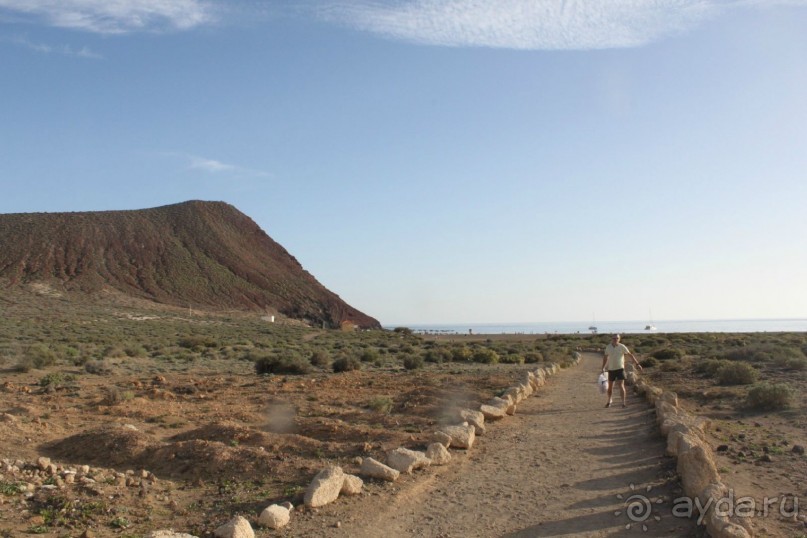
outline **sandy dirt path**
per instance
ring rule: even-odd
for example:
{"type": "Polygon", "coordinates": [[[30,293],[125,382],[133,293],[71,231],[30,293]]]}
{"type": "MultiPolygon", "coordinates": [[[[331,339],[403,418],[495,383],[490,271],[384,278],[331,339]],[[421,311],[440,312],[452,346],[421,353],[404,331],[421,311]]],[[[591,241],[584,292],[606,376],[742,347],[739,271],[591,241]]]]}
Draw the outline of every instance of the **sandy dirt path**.
{"type": "Polygon", "coordinates": [[[585,354],[581,365],[559,372],[534,396],[521,403],[515,416],[491,425],[470,452],[452,451],[457,460],[447,467],[425,470],[394,484],[368,484],[366,494],[358,499],[341,499],[315,513],[296,516],[289,533],[302,536],[348,536],[356,538],[411,536],[450,538],[456,537],[655,536],[704,536],[692,520],[672,516],[673,500],[682,495],[674,470],[674,461],[664,456],[664,442],[658,431],[653,410],[644,401],[628,393],[628,407],[623,409],[615,397],[615,407],[604,409],[605,398],[597,392],[596,379],[602,362],[598,355],[585,354]],[[653,511],[644,522],[632,522],[626,510],[625,501],[635,494],[648,497],[653,511]]]}

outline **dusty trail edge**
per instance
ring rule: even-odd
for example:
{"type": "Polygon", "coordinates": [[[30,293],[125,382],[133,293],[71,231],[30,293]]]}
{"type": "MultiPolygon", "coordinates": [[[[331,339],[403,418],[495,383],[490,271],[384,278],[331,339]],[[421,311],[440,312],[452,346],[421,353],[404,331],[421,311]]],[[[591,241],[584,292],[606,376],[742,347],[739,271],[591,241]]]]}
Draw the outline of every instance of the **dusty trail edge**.
{"type": "Polygon", "coordinates": [[[604,408],[605,398],[597,389],[596,379],[601,367],[601,355],[586,352],[580,365],[560,371],[532,396],[519,405],[516,415],[491,424],[470,451],[451,450],[455,461],[445,467],[433,467],[390,484],[367,481],[365,493],[357,498],[343,498],[313,513],[295,514],[291,525],[282,535],[366,538],[416,536],[443,538],[463,537],[646,536],[706,536],[694,520],[673,516],[673,501],[682,495],[673,460],[664,455],[665,444],[655,422],[655,411],[628,389],[627,407],[623,409],[617,392],[611,409],[604,408]],[[629,518],[627,502],[632,496],[642,507],[629,518]]]}

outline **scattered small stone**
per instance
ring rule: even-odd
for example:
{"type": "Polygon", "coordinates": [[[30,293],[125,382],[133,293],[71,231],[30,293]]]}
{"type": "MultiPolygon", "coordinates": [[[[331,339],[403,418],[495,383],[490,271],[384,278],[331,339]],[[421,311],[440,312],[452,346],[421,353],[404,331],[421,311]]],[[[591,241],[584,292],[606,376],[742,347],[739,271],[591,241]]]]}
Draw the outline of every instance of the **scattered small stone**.
{"type": "Polygon", "coordinates": [[[765,453],[759,460],[759,461],[768,463],[773,462],[773,458],[769,454],[765,453]]]}
{"type": "Polygon", "coordinates": [[[794,445],[791,451],[796,454],[802,455],[806,452],[804,446],[800,445],[794,445]]]}
{"type": "Polygon", "coordinates": [[[275,504],[273,504],[264,509],[260,515],[258,522],[259,525],[272,529],[279,529],[284,527],[290,522],[290,510],[282,506],[275,504]]]}
{"type": "Polygon", "coordinates": [[[238,516],[215,530],[213,534],[218,538],[254,538],[254,532],[248,520],[241,516],[238,516]]]}
{"type": "Polygon", "coordinates": [[[340,489],[340,494],[353,495],[357,495],[361,493],[363,486],[363,481],[358,477],[350,474],[346,474],[344,480],[341,490],[340,489]]]}
{"type": "Polygon", "coordinates": [[[719,445],[716,450],[718,452],[726,452],[729,450],[729,446],[725,444],[721,445],[719,445]]]}

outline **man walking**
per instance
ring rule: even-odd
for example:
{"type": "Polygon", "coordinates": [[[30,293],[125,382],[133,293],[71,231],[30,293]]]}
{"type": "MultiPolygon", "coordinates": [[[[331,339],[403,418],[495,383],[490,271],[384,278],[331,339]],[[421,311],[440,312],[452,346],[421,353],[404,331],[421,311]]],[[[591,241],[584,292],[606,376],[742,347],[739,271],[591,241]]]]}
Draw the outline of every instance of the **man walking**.
{"type": "Polygon", "coordinates": [[[625,379],[625,355],[631,357],[638,369],[642,371],[642,367],[636,358],[625,345],[620,343],[620,335],[616,334],[612,337],[612,341],[606,347],[604,353],[602,367],[602,372],[608,372],[608,387],[607,391],[608,399],[606,408],[610,407],[612,403],[612,396],[614,381],[619,383],[622,396],[622,406],[626,408],[626,390],[624,385],[625,379]]]}

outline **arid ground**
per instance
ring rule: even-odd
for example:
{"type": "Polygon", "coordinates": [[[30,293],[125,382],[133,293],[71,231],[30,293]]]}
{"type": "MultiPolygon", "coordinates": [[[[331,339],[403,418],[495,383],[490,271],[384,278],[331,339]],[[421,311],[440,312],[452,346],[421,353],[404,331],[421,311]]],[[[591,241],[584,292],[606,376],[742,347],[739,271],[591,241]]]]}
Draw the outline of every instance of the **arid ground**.
{"type": "MultiPolygon", "coordinates": [[[[297,506],[311,477],[331,463],[357,474],[357,458],[371,456],[384,461],[386,451],[399,447],[422,449],[440,424],[457,421],[457,409],[478,406],[548,359],[558,363],[577,349],[597,349],[602,340],[591,336],[496,338],[464,343],[426,340],[402,331],[346,333],[279,324],[232,314],[202,315],[173,310],[147,311],[130,308],[78,310],[53,296],[46,308],[7,306],[0,324],[2,382],[0,390],[0,524],[4,536],[142,536],[151,530],[169,528],[203,537],[238,513],[255,523],[259,512],[270,503],[290,501],[297,506]],[[359,369],[335,372],[334,364],[352,364],[359,369]]],[[[695,521],[671,515],[674,500],[681,495],[672,458],[667,458],[651,407],[631,394],[628,407],[605,409],[595,383],[600,364],[596,353],[585,353],[582,364],[563,369],[521,406],[515,416],[491,425],[470,451],[452,450],[453,464],[417,471],[390,484],[366,480],[364,493],[315,510],[294,510],[291,524],[281,532],[256,528],[257,536],[616,536],[631,535],[699,536],[695,521]],[[652,504],[652,514],[641,522],[628,519],[625,500],[643,494],[652,504]]],[[[693,372],[703,360],[693,341],[658,335],[653,340],[625,339],[647,362],[646,375],[652,382],[678,391],[684,406],[716,420],[711,435],[724,480],[741,495],[795,499],[804,495],[805,457],[797,448],[805,446],[804,375],[797,361],[725,359],[732,364],[751,362],[761,381],[786,380],[794,389],[787,409],[750,410],[744,401],[751,385],[720,385],[713,376],[693,372]],[[681,348],[681,356],[671,363],[663,352],[681,348]]],[[[773,515],[755,520],[758,536],[792,537],[805,534],[803,520],[773,515]]],[[[802,336],[778,335],[784,349],[799,345],[802,336]]],[[[753,340],[739,335],[732,349],[753,340]]],[[[718,353],[727,343],[717,342],[709,353],[718,353]]]]}

